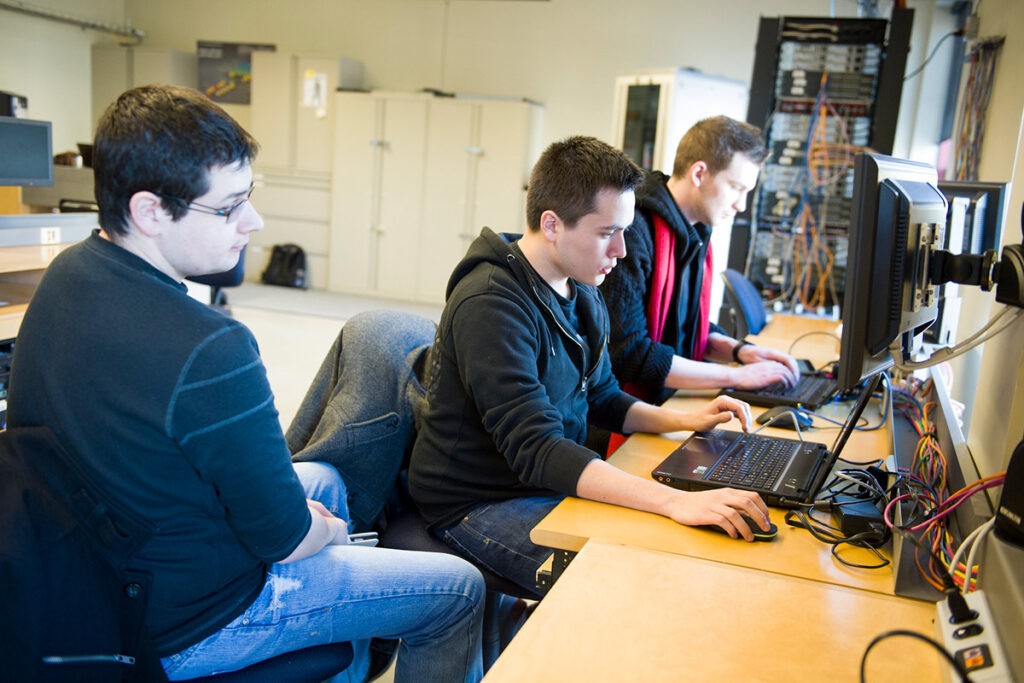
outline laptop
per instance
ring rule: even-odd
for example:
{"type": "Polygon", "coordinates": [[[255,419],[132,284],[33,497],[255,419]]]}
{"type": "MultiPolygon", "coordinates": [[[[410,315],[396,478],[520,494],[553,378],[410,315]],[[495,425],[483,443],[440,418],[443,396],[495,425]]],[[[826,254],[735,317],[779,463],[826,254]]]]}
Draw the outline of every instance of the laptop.
{"type": "Polygon", "coordinates": [[[695,433],[652,471],[652,477],[657,481],[676,488],[691,491],[728,487],[756,491],[768,505],[795,508],[814,501],[870,399],[877,381],[866,383],[830,451],[824,444],[777,437],[722,430],[695,433]]]}
{"type": "Polygon", "coordinates": [[[836,379],[815,371],[809,361],[799,360],[801,375],[795,386],[787,387],[781,383],[772,384],[757,390],[723,389],[720,393],[745,401],[753,405],[766,407],[785,406],[803,407],[812,410],[816,410],[831,400],[838,393],[838,383],[836,379]]]}

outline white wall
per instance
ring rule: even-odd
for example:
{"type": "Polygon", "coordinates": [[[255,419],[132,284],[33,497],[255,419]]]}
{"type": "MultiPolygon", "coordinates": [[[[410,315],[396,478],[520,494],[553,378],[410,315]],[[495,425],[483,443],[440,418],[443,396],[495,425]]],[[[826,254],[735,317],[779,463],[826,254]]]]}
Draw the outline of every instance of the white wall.
{"type": "MultiPolygon", "coordinates": [[[[571,134],[589,134],[609,139],[614,76],[625,71],[658,67],[691,66],[710,73],[748,81],[751,73],[759,14],[828,14],[828,3],[821,0],[731,0],[728,11],[709,12],[707,2],[692,0],[553,0],[549,1],[337,0],[329,2],[258,0],[177,0],[173,2],[127,0],[127,10],[137,25],[147,31],[148,43],[193,50],[197,39],[273,42],[281,49],[296,52],[342,54],[364,61],[369,86],[396,90],[413,90],[429,87],[452,91],[524,96],[546,105],[544,143],[571,134]]],[[[839,10],[855,11],[854,2],[838,2],[839,10]]]]}
{"type": "MultiPolygon", "coordinates": [[[[1007,35],[998,60],[993,94],[986,116],[986,131],[979,164],[979,181],[1011,182],[1002,244],[1022,243],[1021,214],[1024,198],[1024,89],[1020,88],[1024,80],[1024,4],[1017,0],[984,0],[979,35],[984,36],[1007,35]]],[[[965,384],[976,377],[978,389],[976,395],[963,398],[973,403],[973,417],[967,441],[984,475],[993,474],[1005,468],[1008,457],[1024,433],[1024,321],[1020,321],[1001,336],[985,344],[980,368],[965,368],[961,378],[965,384]]],[[[972,319],[961,321],[961,331],[968,323],[976,323],[968,329],[976,329],[1003,305],[992,305],[995,297],[979,293],[971,299],[964,298],[964,311],[977,313],[972,319]]]]}
{"type": "MultiPolygon", "coordinates": [[[[92,142],[90,46],[95,42],[114,39],[110,35],[7,10],[0,9],[0,90],[16,93],[28,97],[30,118],[52,121],[53,152],[77,151],[76,142],[92,142]]],[[[74,17],[112,25],[123,25],[125,0],[33,0],[25,5],[53,10],[74,17]]]]}
{"type": "MultiPolygon", "coordinates": [[[[705,0],[552,0],[545,2],[518,0],[297,0],[287,3],[274,0],[35,0],[33,4],[95,21],[133,25],[146,33],[143,45],[194,51],[197,39],[272,43],[282,50],[306,54],[342,54],[365,62],[368,87],[411,91],[426,87],[459,92],[524,96],[546,105],[543,144],[571,134],[588,134],[610,139],[615,75],[641,69],[684,66],[747,82],[751,75],[759,15],[825,16],[834,8],[839,16],[856,16],[854,0],[730,0],[727,11],[714,11],[705,0]]],[[[54,120],[56,150],[90,139],[92,122],[88,120],[90,44],[117,41],[116,37],[0,9],[0,88],[29,95],[32,116],[54,120]]],[[[929,133],[935,126],[935,107],[918,108],[911,101],[901,118],[897,144],[906,156],[931,160],[929,133]]],[[[924,43],[911,52],[910,65],[917,65],[948,25],[948,9],[932,0],[910,0],[916,11],[914,41],[924,43]]],[[[910,83],[910,98],[945,70],[941,54],[923,76],[910,83]]],[[[246,107],[232,107],[230,112],[246,124],[249,119],[246,107]]],[[[931,103],[942,96],[925,90],[919,93],[931,103]]],[[[892,2],[881,2],[882,13],[887,14],[892,2]]]]}

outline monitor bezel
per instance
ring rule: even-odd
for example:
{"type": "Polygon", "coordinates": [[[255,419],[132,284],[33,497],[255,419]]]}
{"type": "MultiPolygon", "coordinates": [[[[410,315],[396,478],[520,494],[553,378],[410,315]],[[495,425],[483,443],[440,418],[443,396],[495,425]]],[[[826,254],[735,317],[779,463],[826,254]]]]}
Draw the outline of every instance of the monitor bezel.
{"type": "Polygon", "coordinates": [[[887,349],[872,355],[867,348],[867,327],[874,275],[880,187],[885,180],[903,180],[929,183],[938,187],[937,169],[927,164],[876,153],[859,153],[855,160],[855,177],[848,246],[848,257],[844,297],[841,316],[843,321],[837,377],[841,389],[853,389],[865,379],[892,367],[894,360],[887,349]]]}

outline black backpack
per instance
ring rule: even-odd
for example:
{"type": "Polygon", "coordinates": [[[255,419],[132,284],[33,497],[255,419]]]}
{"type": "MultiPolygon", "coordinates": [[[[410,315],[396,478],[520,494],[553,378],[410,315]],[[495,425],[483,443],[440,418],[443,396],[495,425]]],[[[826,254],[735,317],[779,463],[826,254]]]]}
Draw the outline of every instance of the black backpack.
{"type": "Polygon", "coordinates": [[[152,529],[91,483],[89,476],[66,454],[46,427],[23,427],[0,433],[0,652],[0,681],[85,682],[167,681],[144,625],[151,576],[128,568],[129,561],[150,535],[152,529]]]}
{"type": "Polygon", "coordinates": [[[305,289],[309,286],[307,274],[307,262],[304,250],[295,244],[274,245],[269,262],[261,277],[263,283],[305,289]]]}

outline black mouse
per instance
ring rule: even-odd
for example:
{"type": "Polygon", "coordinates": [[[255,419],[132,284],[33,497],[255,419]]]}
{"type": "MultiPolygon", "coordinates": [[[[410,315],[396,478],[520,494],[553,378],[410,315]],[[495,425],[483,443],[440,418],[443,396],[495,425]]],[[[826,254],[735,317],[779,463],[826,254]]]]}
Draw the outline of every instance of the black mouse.
{"type": "Polygon", "coordinates": [[[764,412],[755,419],[758,424],[764,425],[777,416],[781,416],[768,426],[772,427],[786,429],[795,430],[798,422],[800,429],[807,429],[812,427],[813,423],[812,417],[790,406],[778,406],[764,412]]]}
{"type": "MultiPolygon", "coordinates": [[[[744,522],[748,525],[754,536],[755,541],[770,541],[775,539],[778,533],[778,527],[773,523],[769,522],[769,529],[766,531],[761,529],[752,519],[745,515],[741,515],[744,522]]],[[[700,528],[705,528],[711,530],[727,535],[729,534],[720,525],[704,525],[700,528]]],[[[742,536],[738,536],[739,540],[745,540],[742,536]]]]}

